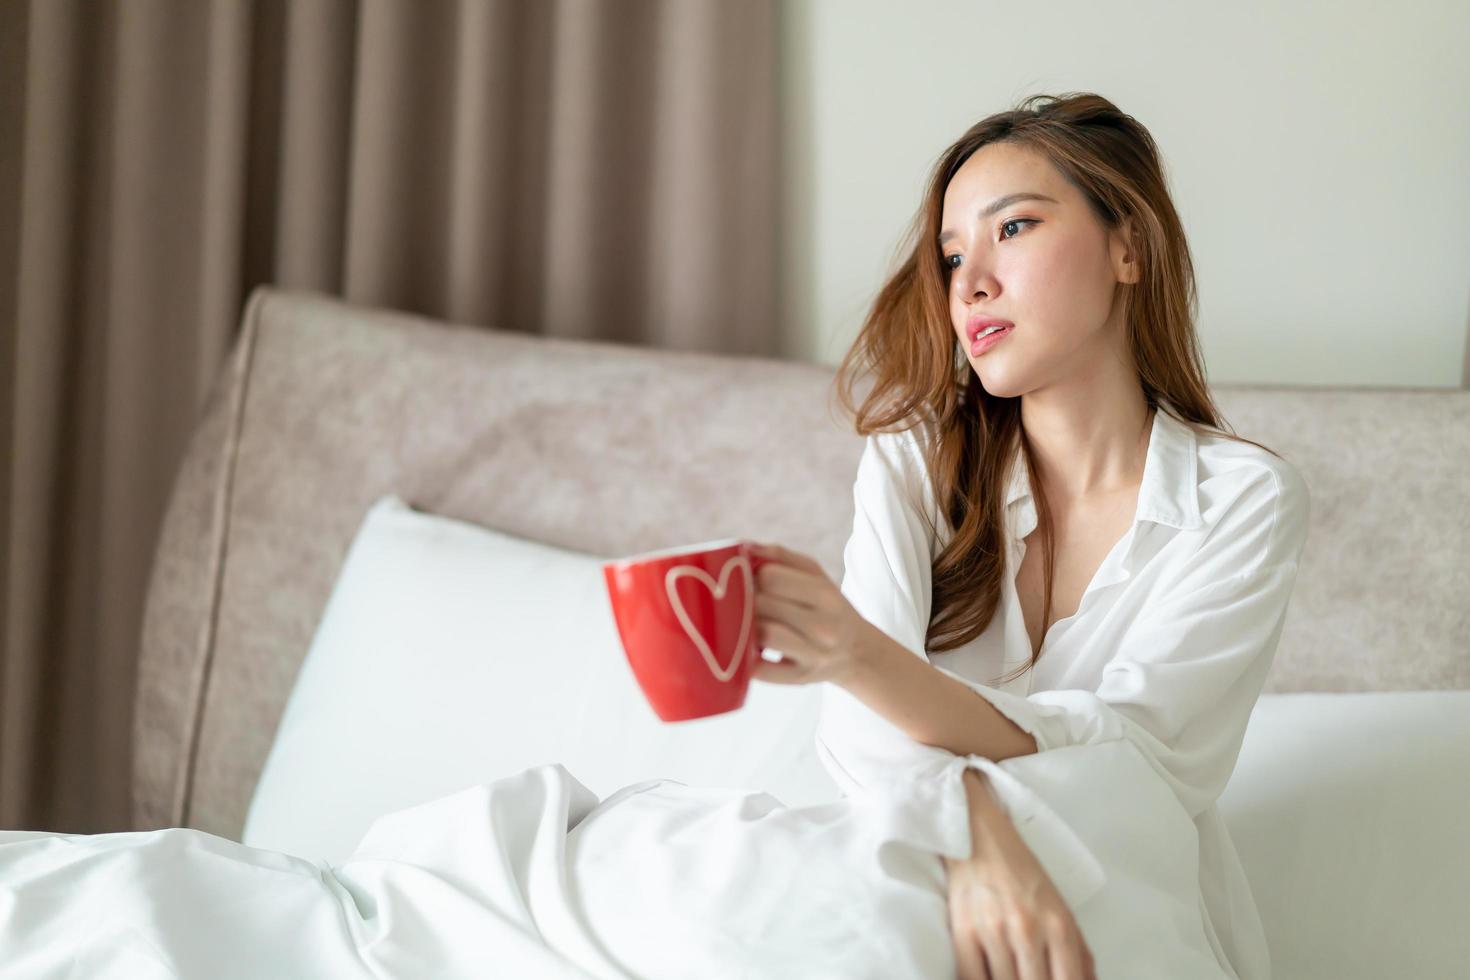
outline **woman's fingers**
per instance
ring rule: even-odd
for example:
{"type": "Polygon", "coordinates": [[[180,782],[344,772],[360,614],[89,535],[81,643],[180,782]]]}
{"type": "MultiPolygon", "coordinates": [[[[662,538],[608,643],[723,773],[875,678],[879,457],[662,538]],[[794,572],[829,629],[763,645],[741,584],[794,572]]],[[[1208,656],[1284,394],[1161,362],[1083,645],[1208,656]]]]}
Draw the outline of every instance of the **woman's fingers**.
{"type": "Polygon", "coordinates": [[[998,928],[992,931],[980,930],[980,935],[986,967],[992,980],[1020,980],[1017,973],[1015,955],[1003,930],[998,928]]]}
{"type": "Polygon", "coordinates": [[[809,612],[813,607],[795,600],[762,591],[755,596],[754,608],[757,616],[768,618],[777,618],[797,626],[810,618],[809,612]]]}
{"type": "Polygon", "coordinates": [[[1051,980],[1097,980],[1094,961],[1092,955],[1080,933],[1074,933],[1048,945],[1048,958],[1051,980]]]}
{"type": "Polygon", "coordinates": [[[751,549],[754,554],[810,572],[825,574],[825,570],[815,559],[803,553],[786,548],[774,543],[752,542],[751,549]]]}
{"type": "Polygon", "coordinates": [[[1044,937],[1037,928],[1013,928],[1010,937],[1015,960],[1018,980],[1054,980],[1047,962],[1047,948],[1044,937]]]}
{"type": "Polygon", "coordinates": [[[1073,944],[1059,943],[1048,947],[1049,966],[1053,980],[1085,980],[1079,951],[1073,944]]]}
{"type": "Polygon", "coordinates": [[[750,678],[767,683],[797,685],[808,683],[806,676],[799,664],[791,660],[772,661],[761,657],[752,661],[750,678]]]}
{"type": "Polygon", "coordinates": [[[957,980],[994,980],[985,965],[984,955],[976,939],[966,931],[955,934],[955,952],[957,972],[957,980]]]}
{"type": "Polygon", "coordinates": [[[756,621],[755,630],[755,639],[758,646],[778,650],[785,659],[801,666],[804,672],[808,671],[817,666],[810,653],[811,644],[808,638],[801,632],[783,623],[765,619],[756,621]]]}

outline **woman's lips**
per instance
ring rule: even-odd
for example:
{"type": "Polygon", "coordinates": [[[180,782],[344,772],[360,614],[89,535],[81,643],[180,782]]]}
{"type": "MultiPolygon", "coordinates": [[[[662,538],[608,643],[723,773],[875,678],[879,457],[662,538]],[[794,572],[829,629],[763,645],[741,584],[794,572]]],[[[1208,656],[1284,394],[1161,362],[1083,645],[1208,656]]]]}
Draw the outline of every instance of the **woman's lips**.
{"type": "Polygon", "coordinates": [[[1007,327],[986,336],[977,337],[971,347],[971,356],[977,356],[984,353],[1014,331],[1014,327],[1007,327]]]}

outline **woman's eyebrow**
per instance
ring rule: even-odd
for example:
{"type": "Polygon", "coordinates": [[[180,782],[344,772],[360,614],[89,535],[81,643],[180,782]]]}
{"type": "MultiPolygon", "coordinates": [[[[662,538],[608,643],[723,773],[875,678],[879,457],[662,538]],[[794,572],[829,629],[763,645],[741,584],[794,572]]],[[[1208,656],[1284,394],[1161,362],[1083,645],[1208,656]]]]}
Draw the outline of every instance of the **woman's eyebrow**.
{"type": "MultiPolygon", "coordinates": [[[[1023,191],[1005,195],[996,199],[978,213],[978,217],[982,220],[992,216],[1005,207],[1023,200],[1038,200],[1058,203],[1055,199],[1038,192],[1023,191]]],[[[945,229],[938,235],[938,242],[941,246],[947,241],[956,236],[956,231],[945,229]]]]}

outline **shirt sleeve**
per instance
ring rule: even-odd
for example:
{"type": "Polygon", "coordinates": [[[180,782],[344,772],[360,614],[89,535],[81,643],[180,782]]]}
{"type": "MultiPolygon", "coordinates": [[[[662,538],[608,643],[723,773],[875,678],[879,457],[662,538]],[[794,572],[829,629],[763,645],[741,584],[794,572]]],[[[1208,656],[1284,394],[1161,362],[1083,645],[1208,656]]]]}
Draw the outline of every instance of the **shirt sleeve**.
{"type": "MultiPolygon", "coordinates": [[[[928,504],[928,486],[911,432],[870,434],[859,461],[853,487],[854,510],[853,527],[844,550],[844,572],[840,591],[862,617],[921,659],[928,660],[925,650],[931,599],[931,567],[937,510],[928,504]]],[[[815,744],[819,759],[846,797],[935,773],[956,757],[946,749],[922,744],[839,686],[823,682],[815,744]]]]}
{"type": "Polygon", "coordinates": [[[1306,484],[1291,464],[1280,463],[1239,495],[1209,531],[1194,554],[1171,573],[1170,590],[1148,605],[1124,633],[1118,650],[1104,668],[1098,690],[1049,690],[1023,697],[956,676],[1037,740],[1038,751],[1117,739],[1129,739],[1170,786],[1191,818],[1217,801],[1233,771],[1248,722],[1279,643],[1307,531],[1310,503],[1306,484]]]}

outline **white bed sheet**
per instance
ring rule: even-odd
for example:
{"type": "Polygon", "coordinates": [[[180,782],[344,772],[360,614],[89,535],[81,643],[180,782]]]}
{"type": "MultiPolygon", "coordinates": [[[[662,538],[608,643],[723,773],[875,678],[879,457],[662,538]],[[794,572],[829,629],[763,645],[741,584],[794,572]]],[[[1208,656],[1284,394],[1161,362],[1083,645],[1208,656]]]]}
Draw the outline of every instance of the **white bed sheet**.
{"type": "MultiPolygon", "coordinates": [[[[334,865],[247,846],[187,828],[95,836],[0,831],[0,976],[25,980],[289,977],[723,978],[780,976],[951,980],[955,972],[942,855],[967,856],[970,840],[932,810],[955,797],[934,779],[903,793],[792,807],[765,793],[652,780],[624,787],[601,801],[562,765],[549,763],[377,819],[347,860],[334,865]]],[[[967,762],[988,770],[1002,803],[1025,796],[1030,816],[1017,829],[1067,889],[1103,977],[1213,978],[1221,975],[1203,932],[1195,885],[1197,854],[1193,823],[1130,743],[1116,741],[995,762],[960,756],[942,778],[959,780],[967,762]]]]}

